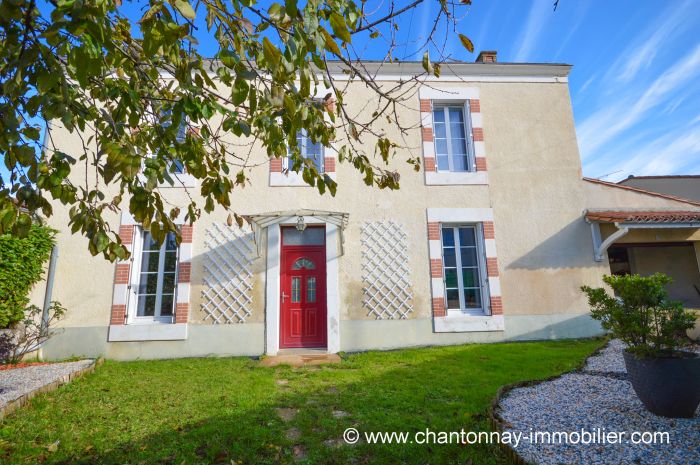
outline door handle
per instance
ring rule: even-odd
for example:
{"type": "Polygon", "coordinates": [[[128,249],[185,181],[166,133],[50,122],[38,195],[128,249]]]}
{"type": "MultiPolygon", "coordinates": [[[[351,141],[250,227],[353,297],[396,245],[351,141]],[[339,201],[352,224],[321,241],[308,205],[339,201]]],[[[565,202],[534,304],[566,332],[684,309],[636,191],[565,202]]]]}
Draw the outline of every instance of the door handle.
{"type": "Polygon", "coordinates": [[[282,303],[285,303],[285,300],[287,296],[285,292],[283,291],[281,295],[282,303]]]}

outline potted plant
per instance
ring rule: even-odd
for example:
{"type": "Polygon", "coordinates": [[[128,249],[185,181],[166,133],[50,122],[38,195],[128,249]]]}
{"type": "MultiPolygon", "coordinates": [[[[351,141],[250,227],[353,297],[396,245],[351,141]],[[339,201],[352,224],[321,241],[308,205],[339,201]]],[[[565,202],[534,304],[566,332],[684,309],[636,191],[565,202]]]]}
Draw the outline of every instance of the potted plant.
{"type": "Polygon", "coordinates": [[[694,315],[684,309],[680,302],[669,300],[666,286],[672,279],[661,272],[647,277],[636,275],[604,276],[603,280],[615,294],[611,295],[603,288],[581,287],[582,291],[587,295],[592,317],[600,321],[603,328],[609,331],[612,336],[620,339],[629,346],[624,350],[624,359],[630,381],[639,398],[649,411],[661,416],[688,418],[693,417],[700,400],[700,355],[694,352],[682,350],[686,340],[685,332],[694,325],[694,315]]]}

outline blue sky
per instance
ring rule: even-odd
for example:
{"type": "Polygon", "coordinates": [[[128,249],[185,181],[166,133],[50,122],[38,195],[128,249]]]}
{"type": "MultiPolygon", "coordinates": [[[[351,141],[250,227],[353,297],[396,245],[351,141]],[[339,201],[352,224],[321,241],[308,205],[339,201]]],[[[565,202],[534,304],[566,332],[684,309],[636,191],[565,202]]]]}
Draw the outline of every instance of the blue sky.
{"type": "MultiPolygon", "coordinates": [[[[626,1],[560,0],[557,12],[553,11],[551,0],[520,1],[474,0],[469,15],[462,23],[462,30],[469,34],[477,49],[494,49],[499,51],[499,61],[562,62],[574,65],[570,78],[570,88],[584,175],[615,181],[630,175],[675,174],[700,174],[700,33],[700,4],[695,1],[626,1]]],[[[470,59],[469,54],[455,46],[455,58],[470,59]]]]}
{"type": "MultiPolygon", "coordinates": [[[[475,0],[460,20],[459,30],[471,38],[477,50],[497,50],[500,62],[552,62],[574,64],[569,81],[584,175],[615,181],[630,175],[675,174],[700,174],[700,33],[700,4],[693,0],[661,2],[646,0],[560,0],[557,12],[553,11],[553,0],[514,1],[500,0],[475,0]]],[[[402,17],[398,41],[406,44],[394,54],[402,59],[421,59],[420,38],[427,35],[437,6],[437,0],[429,0],[402,17]]],[[[442,53],[456,60],[474,61],[476,54],[469,54],[453,35],[442,53]]],[[[379,38],[367,44],[357,41],[356,46],[364,49],[364,58],[381,58],[387,49],[379,38]]],[[[207,36],[202,19],[198,17],[200,50],[203,55],[210,56],[216,52],[215,42],[207,36]]],[[[122,9],[132,20],[139,20],[141,2],[124,2],[122,9]]],[[[387,1],[371,0],[367,3],[387,5],[387,1]]],[[[434,60],[438,50],[431,50],[434,60]]]]}

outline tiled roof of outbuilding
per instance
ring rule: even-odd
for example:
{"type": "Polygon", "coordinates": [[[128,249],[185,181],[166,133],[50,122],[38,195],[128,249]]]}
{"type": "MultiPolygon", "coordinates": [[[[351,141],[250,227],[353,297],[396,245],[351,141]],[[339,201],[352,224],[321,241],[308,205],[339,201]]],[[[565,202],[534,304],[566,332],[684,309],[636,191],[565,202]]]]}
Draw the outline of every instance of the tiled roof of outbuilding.
{"type": "Polygon", "coordinates": [[[700,223],[700,211],[587,211],[586,218],[590,221],[618,223],[647,223],[651,224],[664,223],[700,223]]]}

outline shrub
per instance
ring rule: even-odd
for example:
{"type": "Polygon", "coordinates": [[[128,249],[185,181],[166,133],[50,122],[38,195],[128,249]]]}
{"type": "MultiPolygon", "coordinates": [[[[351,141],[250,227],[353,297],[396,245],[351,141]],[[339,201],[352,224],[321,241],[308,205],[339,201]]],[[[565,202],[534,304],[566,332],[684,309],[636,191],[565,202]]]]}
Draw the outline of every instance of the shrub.
{"type": "Polygon", "coordinates": [[[694,316],[683,308],[680,302],[669,300],[666,285],[673,281],[670,277],[661,273],[657,273],[651,276],[645,277],[638,275],[604,276],[603,280],[614,292],[614,296],[608,294],[605,289],[582,286],[582,291],[587,295],[592,317],[600,321],[603,328],[610,331],[612,336],[620,339],[629,346],[628,350],[641,356],[655,357],[673,354],[678,351],[686,330],[694,326],[694,316]]]}
{"type": "Polygon", "coordinates": [[[43,309],[33,305],[25,308],[23,320],[13,328],[12,332],[0,335],[0,363],[16,364],[20,362],[25,354],[35,351],[39,348],[48,340],[51,335],[49,329],[54,323],[63,317],[65,310],[59,302],[51,302],[48,309],[47,320],[42,324],[43,309]]]}
{"type": "Polygon", "coordinates": [[[24,238],[15,237],[8,234],[0,236],[0,328],[10,327],[24,319],[25,310],[29,302],[29,294],[34,284],[41,280],[44,266],[49,258],[54,243],[56,230],[43,226],[32,226],[28,236],[24,238]]]}
{"type": "Polygon", "coordinates": [[[0,334],[0,363],[9,362],[13,357],[15,350],[15,345],[14,334],[10,332],[5,332],[0,334]]]}

